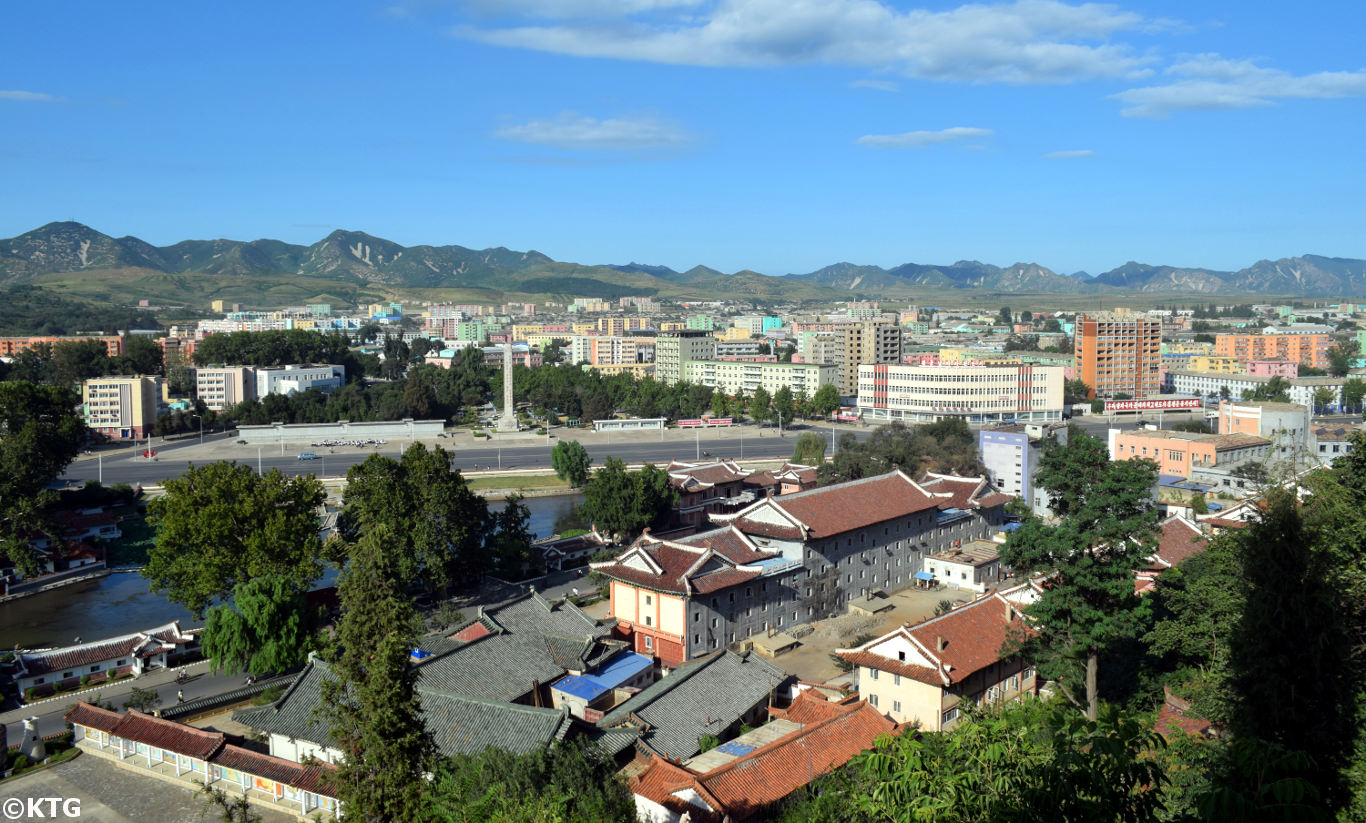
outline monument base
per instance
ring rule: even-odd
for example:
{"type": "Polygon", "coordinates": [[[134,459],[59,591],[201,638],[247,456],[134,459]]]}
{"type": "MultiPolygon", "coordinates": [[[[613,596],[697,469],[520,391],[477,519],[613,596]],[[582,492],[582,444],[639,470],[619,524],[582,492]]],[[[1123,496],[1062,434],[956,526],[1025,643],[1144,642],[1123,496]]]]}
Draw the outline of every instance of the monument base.
{"type": "Polygon", "coordinates": [[[514,433],[519,431],[520,427],[515,417],[505,417],[500,417],[496,424],[495,431],[502,433],[514,433]]]}

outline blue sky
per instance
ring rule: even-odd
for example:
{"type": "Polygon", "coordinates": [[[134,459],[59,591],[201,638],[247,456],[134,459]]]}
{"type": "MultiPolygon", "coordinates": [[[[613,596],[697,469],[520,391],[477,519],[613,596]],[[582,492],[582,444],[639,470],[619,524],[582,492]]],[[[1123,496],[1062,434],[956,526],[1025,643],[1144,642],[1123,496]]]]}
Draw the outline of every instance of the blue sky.
{"type": "Polygon", "coordinates": [[[1040,0],[990,4],[856,0],[513,0],[239,3],[12,3],[0,40],[0,234],[11,237],[52,220],[76,219],[113,236],[132,234],[157,244],[210,236],[312,243],[334,228],[362,230],[398,242],[534,248],[560,260],[801,273],[841,260],[870,264],[1028,261],[1062,271],[1103,271],[1128,261],[1225,268],[1302,253],[1365,257],[1366,58],[1360,48],[1366,5],[1358,2],[1077,4],[1040,0]]]}

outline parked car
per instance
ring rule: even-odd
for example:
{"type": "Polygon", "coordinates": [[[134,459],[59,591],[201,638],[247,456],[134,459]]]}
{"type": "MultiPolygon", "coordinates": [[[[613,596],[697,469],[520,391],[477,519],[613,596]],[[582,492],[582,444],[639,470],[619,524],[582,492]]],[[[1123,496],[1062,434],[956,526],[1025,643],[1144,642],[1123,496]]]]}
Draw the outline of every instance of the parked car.
{"type": "Polygon", "coordinates": [[[312,460],[319,459],[317,453],[309,451],[311,452],[302,452],[297,456],[297,460],[301,461],[308,460],[312,460]]]}

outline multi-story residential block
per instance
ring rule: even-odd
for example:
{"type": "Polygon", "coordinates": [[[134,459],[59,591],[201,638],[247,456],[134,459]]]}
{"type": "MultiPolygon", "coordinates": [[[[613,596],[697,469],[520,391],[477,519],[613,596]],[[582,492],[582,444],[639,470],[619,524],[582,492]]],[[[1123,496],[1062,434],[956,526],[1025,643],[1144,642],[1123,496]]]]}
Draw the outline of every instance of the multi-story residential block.
{"type": "Polygon", "coordinates": [[[1245,372],[1246,367],[1246,361],[1236,357],[1217,355],[1210,356],[1204,355],[1196,355],[1189,358],[1184,367],[1190,370],[1217,373],[1236,374],[1245,372]]]}
{"type": "Polygon", "coordinates": [[[601,334],[615,336],[625,336],[627,329],[627,319],[623,317],[604,317],[597,320],[597,331],[601,334]]]}
{"type": "Polygon", "coordinates": [[[685,365],[683,377],[685,381],[714,387],[731,396],[742,391],[748,396],[761,386],[772,395],[785,386],[790,388],[794,395],[812,397],[821,386],[835,382],[838,368],[829,364],[784,362],[725,361],[711,359],[690,361],[685,365]]]}
{"type": "Polygon", "coordinates": [[[576,336],[571,339],[571,363],[586,363],[596,366],[630,364],[641,362],[636,339],[617,336],[602,336],[576,336]]]}
{"type": "Polygon", "coordinates": [[[1277,376],[1288,378],[1298,378],[1299,363],[1291,360],[1274,358],[1272,359],[1254,359],[1247,362],[1246,373],[1253,375],[1270,377],[1277,376]]]}
{"type": "Polygon", "coordinates": [[[837,650],[837,654],[855,667],[855,681],[859,696],[896,723],[918,723],[921,731],[944,731],[956,725],[963,705],[982,705],[1015,700],[1037,692],[1036,669],[1017,656],[1001,654],[1008,641],[1022,638],[1026,621],[1020,606],[1028,584],[1003,592],[996,592],[914,626],[903,626],[857,647],[837,650]]]}
{"type": "Polygon", "coordinates": [[[902,355],[902,329],[894,323],[870,322],[852,322],[839,325],[836,337],[838,344],[834,362],[838,367],[838,386],[842,396],[853,397],[858,393],[859,367],[863,365],[892,364],[900,362],[902,355]]]}
{"type": "Polygon", "coordinates": [[[83,414],[87,426],[111,439],[134,439],[149,436],[158,416],[159,378],[143,376],[113,376],[85,380],[82,385],[83,414]]]}
{"type": "Polygon", "coordinates": [[[169,369],[189,365],[193,362],[192,358],[198,341],[192,337],[169,336],[156,339],[157,343],[162,350],[165,367],[169,369]]]}
{"type": "Polygon", "coordinates": [[[1215,354],[1233,357],[1243,360],[1274,358],[1292,360],[1302,365],[1317,368],[1328,368],[1327,352],[1332,345],[1332,335],[1325,333],[1267,333],[1263,334],[1219,334],[1215,336],[1215,354]]]}
{"type": "Polygon", "coordinates": [[[292,394],[313,389],[317,389],[326,392],[341,387],[345,381],[345,367],[340,365],[291,364],[282,366],[264,366],[255,368],[256,396],[261,399],[270,394],[292,394]]]}
{"type": "Polygon", "coordinates": [[[1062,420],[1064,370],[1061,366],[1002,365],[897,365],[859,366],[857,405],[865,419],[901,420],[927,422],[952,417],[961,417],[971,422],[1048,422],[1062,420]]]}
{"type": "Polygon", "coordinates": [[[40,346],[50,346],[96,340],[103,344],[109,357],[118,357],[124,353],[123,338],[119,336],[94,337],[90,336],[29,336],[27,337],[0,337],[0,356],[13,357],[24,351],[30,350],[40,346]]]}
{"type": "Polygon", "coordinates": [[[1133,314],[1103,313],[1092,315],[1079,315],[1076,322],[1074,358],[1079,378],[1090,387],[1089,397],[1109,398],[1122,393],[1138,398],[1159,394],[1161,385],[1161,322],[1157,319],[1133,314]]]}
{"type": "Polygon", "coordinates": [[[704,314],[699,314],[688,317],[684,322],[685,328],[689,330],[699,330],[709,332],[715,331],[715,320],[712,316],[704,314]]]}
{"type": "Polygon", "coordinates": [[[853,599],[875,591],[892,591],[911,585],[925,557],[995,532],[1004,521],[1003,505],[1011,498],[992,489],[984,479],[932,476],[919,483],[898,471],[880,476],[761,500],[732,514],[711,514],[717,528],[677,540],[667,540],[645,533],[616,560],[591,566],[610,579],[611,615],[638,653],[654,655],[668,668],[769,630],[778,630],[841,613],[853,599]]]}
{"type": "Polygon", "coordinates": [[[716,342],[708,330],[690,329],[685,330],[664,332],[659,335],[656,342],[655,371],[656,380],[668,386],[685,379],[684,374],[685,367],[689,362],[699,360],[711,360],[715,358],[716,342]]]}
{"type": "MultiPolygon", "coordinates": [[[[1245,398],[1275,377],[1246,374],[1224,374],[1179,370],[1168,370],[1165,378],[1167,388],[1176,394],[1215,398],[1222,397],[1226,388],[1229,398],[1238,399],[1245,398]]],[[[1287,380],[1290,402],[1310,407],[1316,404],[1314,395],[1321,389],[1327,389],[1337,403],[1346,377],[1298,377],[1287,380]]]]}
{"type": "Polygon", "coordinates": [[[1163,430],[1143,430],[1125,431],[1109,429],[1109,449],[1113,461],[1146,458],[1157,462],[1160,473],[1190,478],[1195,470],[1230,469],[1247,462],[1261,460],[1271,454],[1272,440],[1247,433],[1209,434],[1163,430]]]}
{"type": "Polygon", "coordinates": [[[1036,515],[1044,516],[1048,514],[1049,499],[1044,489],[1035,487],[1032,476],[1042,457],[1043,448],[1050,440],[1066,446],[1068,429],[1063,423],[1050,424],[1013,424],[988,426],[979,431],[978,441],[984,467],[991,482],[1001,492],[1019,497],[1028,504],[1036,515]]]}
{"type": "Polygon", "coordinates": [[[235,366],[231,367],[202,367],[194,369],[195,383],[195,396],[205,404],[208,409],[215,411],[221,411],[229,407],[256,397],[256,381],[255,370],[249,366],[235,366]]]}
{"type": "Polygon", "coordinates": [[[760,355],[760,340],[743,340],[737,341],[717,342],[715,357],[719,359],[746,357],[756,357],[760,355]]]}
{"type": "Polygon", "coordinates": [[[1308,443],[1311,426],[1311,418],[1309,408],[1300,404],[1259,401],[1236,401],[1220,400],[1217,426],[1219,434],[1247,434],[1266,438],[1272,442],[1271,455],[1278,460],[1292,460],[1303,456],[1309,449],[1308,443]]]}

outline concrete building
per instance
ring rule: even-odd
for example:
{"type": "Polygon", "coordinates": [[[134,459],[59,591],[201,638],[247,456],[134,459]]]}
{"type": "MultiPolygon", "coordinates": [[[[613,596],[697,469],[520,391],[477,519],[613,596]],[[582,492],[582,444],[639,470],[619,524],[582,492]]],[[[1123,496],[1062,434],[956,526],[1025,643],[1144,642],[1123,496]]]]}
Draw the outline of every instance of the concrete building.
{"type": "Polygon", "coordinates": [[[311,365],[289,364],[291,365],[258,367],[255,369],[256,395],[259,399],[269,394],[290,394],[315,389],[327,392],[342,386],[345,380],[345,367],[340,365],[311,365]]]}
{"type": "Polygon", "coordinates": [[[256,397],[256,385],[255,370],[248,366],[233,366],[231,367],[204,367],[195,369],[195,396],[204,403],[208,409],[216,412],[256,397]]]}
{"type": "Polygon", "coordinates": [[[114,376],[88,379],[82,385],[83,416],[88,427],[111,439],[134,439],[149,436],[158,416],[158,399],[160,395],[160,378],[141,376],[114,376]]]}
{"type": "Polygon", "coordinates": [[[1158,394],[1161,386],[1161,320],[1130,314],[1102,313],[1092,315],[1082,314],[1077,317],[1074,351],[1074,358],[1079,378],[1090,387],[1089,398],[1109,398],[1121,392],[1135,398],[1158,394]]]}
{"type": "Polygon", "coordinates": [[[898,365],[860,366],[856,405],[865,419],[929,422],[950,417],[961,417],[971,422],[1053,422],[1062,420],[1064,369],[1060,367],[1003,364],[999,365],[898,365]]]}
{"type": "Polygon", "coordinates": [[[1270,454],[1272,443],[1270,439],[1256,435],[1242,433],[1224,434],[1208,434],[1151,429],[1128,431],[1109,429],[1109,450],[1113,460],[1124,460],[1140,458],[1152,459],[1158,463],[1160,473],[1191,479],[1193,471],[1218,468],[1227,470],[1251,461],[1260,461],[1270,454]]]}
{"type": "MultiPolygon", "coordinates": [[[[698,360],[687,362],[683,376],[685,381],[714,387],[731,396],[741,391],[750,396],[761,386],[772,395],[785,386],[790,388],[795,396],[805,395],[812,398],[820,387],[835,381],[838,367],[825,364],[805,363],[698,360]]],[[[660,371],[656,363],[656,375],[660,371]]]]}
{"type": "Polygon", "coordinates": [[[1066,445],[1068,428],[1064,423],[1051,424],[1013,424],[989,426],[979,431],[978,441],[984,467],[993,485],[1002,493],[1014,495],[1029,504],[1035,515],[1045,516],[1049,515],[1049,499],[1044,489],[1034,487],[1032,476],[1040,461],[1045,443],[1054,439],[1061,445],[1066,445]]]}
{"type": "Polygon", "coordinates": [[[1325,369],[1328,365],[1327,351],[1333,345],[1330,333],[1293,333],[1237,334],[1219,334],[1215,336],[1215,354],[1234,357],[1243,360],[1273,358],[1293,360],[1301,365],[1325,369]]]}
{"type": "Polygon", "coordinates": [[[697,360],[711,360],[715,358],[716,342],[708,330],[690,328],[685,330],[660,333],[657,339],[655,360],[656,366],[655,379],[666,385],[671,385],[684,380],[684,368],[687,363],[697,360]]]}
{"type": "MultiPolygon", "coordinates": [[[[1182,395],[1190,395],[1215,398],[1220,397],[1224,388],[1228,388],[1231,399],[1242,399],[1274,378],[1270,376],[1243,374],[1234,375],[1183,370],[1171,370],[1165,376],[1167,391],[1182,395]]],[[[1336,402],[1348,377],[1299,377],[1287,380],[1289,386],[1288,393],[1290,402],[1311,407],[1315,404],[1314,394],[1321,389],[1328,389],[1333,395],[1336,402]]]]}
{"type": "Polygon", "coordinates": [[[1288,378],[1298,378],[1299,362],[1289,360],[1272,358],[1270,359],[1254,359],[1247,362],[1246,372],[1253,375],[1270,377],[1277,376],[1288,378]]]}
{"type": "Polygon", "coordinates": [[[611,365],[634,364],[642,361],[636,339],[616,335],[590,336],[574,336],[571,340],[570,363],[587,363],[594,366],[611,365]]]}
{"type": "Polygon", "coordinates": [[[1219,434],[1246,434],[1264,437],[1272,442],[1271,456],[1278,461],[1292,460],[1305,454],[1309,448],[1309,436],[1311,428],[1311,419],[1309,408],[1300,404],[1259,401],[1232,401],[1224,400],[1219,403],[1217,429],[1219,434]]]}
{"type": "Polygon", "coordinates": [[[13,357],[24,351],[31,350],[40,346],[53,346],[72,343],[78,343],[94,340],[103,344],[109,357],[117,357],[123,354],[123,338],[118,336],[95,337],[91,336],[29,336],[27,337],[0,337],[0,357],[13,357]]]}
{"type": "Polygon", "coordinates": [[[877,591],[894,591],[911,585],[925,557],[995,533],[1004,521],[1003,507],[1010,497],[994,491],[984,479],[932,476],[918,483],[900,472],[761,500],[733,514],[711,515],[718,528],[673,541],[645,533],[615,561],[590,566],[610,579],[611,616],[617,618],[617,633],[628,638],[636,652],[657,657],[669,669],[744,639],[842,613],[853,599],[877,591]]]}
{"type": "Polygon", "coordinates": [[[873,322],[846,322],[838,326],[836,337],[838,342],[833,361],[839,367],[838,386],[842,397],[854,397],[859,391],[859,367],[863,365],[895,364],[900,362],[902,354],[902,329],[894,323],[873,322]]]}

